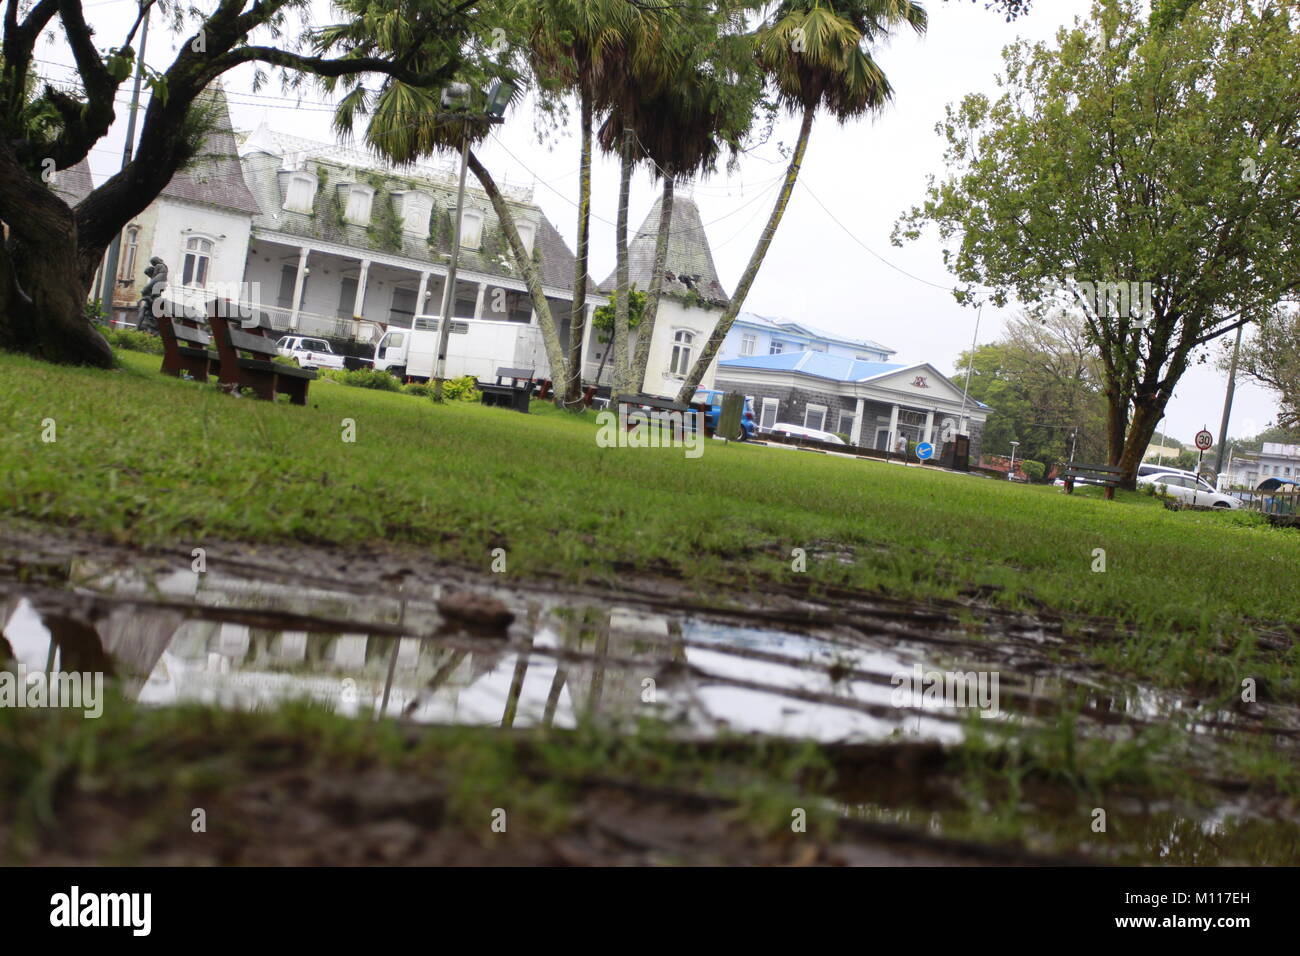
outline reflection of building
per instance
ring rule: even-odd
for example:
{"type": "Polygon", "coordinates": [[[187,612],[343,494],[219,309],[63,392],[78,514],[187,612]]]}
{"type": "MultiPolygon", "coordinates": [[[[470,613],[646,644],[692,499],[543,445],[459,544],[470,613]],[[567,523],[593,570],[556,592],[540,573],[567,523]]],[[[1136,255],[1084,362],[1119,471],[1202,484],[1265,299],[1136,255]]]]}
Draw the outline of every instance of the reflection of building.
{"type": "Polygon", "coordinates": [[[718,387],[751,396],[761,430],[780,422],[840,434],[851,444],[883,450],[894,450],[900,440],[941,442],[964,431],[971,436],[970,458],[978,459],[982,431],[988,407],[967,398],[963,417],[963,391],[930,364],[908,365],[864,361],[820,351],[798,351],[728,359],[719,363],[718,387]]]}

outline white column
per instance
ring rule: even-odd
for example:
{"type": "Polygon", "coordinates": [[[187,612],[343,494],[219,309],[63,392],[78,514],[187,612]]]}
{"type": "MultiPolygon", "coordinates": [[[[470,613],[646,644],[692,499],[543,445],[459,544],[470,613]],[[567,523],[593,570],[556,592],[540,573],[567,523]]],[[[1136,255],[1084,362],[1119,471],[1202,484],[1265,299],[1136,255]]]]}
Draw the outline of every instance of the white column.
{"type": "Polygon", "coordinates": [[[474,319],[482,319],[485,301],[487,287],[486,283],[480,283],[477,289],[477,293],[474,314],[474,319]]]}
{"type": "Polygon", "coordinates": [[[360,322],[362,318],[370,264],[370,260],[362,260],[360,273],[358,279],[354,303],[353,315],[354,323],[354,336],[359,337],[360,327],[360,322]]]}
{"type": "Polygon", "coordinates": [[[934,418],[934,410],[928,410],[927,413],[924,432],[924,441],[928,443],[932,441],[932,437],[934,418]]]}
{"type": "Polygon", "coordinates": [[[367,284],[368,280],[368,271],[371,263],[370,260],[362,260],[360,272],[357,284],[354,302],[353,318],[359,321],[362,317],[367,284]]]}
{"type": "Polygon", "coordinates": [[[888,451],[892,452],[896,450],[899,412],[899,406],[896,404],[891,407],[889,428],[888,451]]]}
{"type": "Polygon", "coordinates": [[[862,443],[861,439],[862,435],[864,410],[864,399],[859,397],[856,402],[856,409],[854,419],[854,423],[851,434],[851,443],[856,446],[860,446],[862,443]]]}
{"type": "Polygon", "coordinates": [[[306,274],[309,248],[305,246],[300,249],[293,296],[292,309],[289,324],[291,330],[297,330],[299,323],[299,314],[306,274]]]}
{"type": "MultiPolygon", "coordinates": [[[[586,305],[586,319],[584,327],[583,356],[583,365],[582,374],[585,378],[585,372],[592,344],[593,332],[593,327],[592,323],[595,307],[594,303],[586,305]]],[[[612,342],[606,345],[606,347],[612,347],[612,342]]]]}
{"type": "Polygon", "coordinates": [[[417,292],[414,311],[416,315],[423,314],[426,312],[425,300],[428,293],[428,284],[430,273],[423,270],[420,274],[420,279],[417,292]]]}

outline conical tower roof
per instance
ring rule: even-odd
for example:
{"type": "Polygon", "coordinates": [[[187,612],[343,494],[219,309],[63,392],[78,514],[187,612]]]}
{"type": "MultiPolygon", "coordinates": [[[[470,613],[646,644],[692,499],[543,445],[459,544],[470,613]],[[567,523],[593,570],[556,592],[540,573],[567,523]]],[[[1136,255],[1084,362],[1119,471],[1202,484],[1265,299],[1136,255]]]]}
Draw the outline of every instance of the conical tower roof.
{"type": "Polygon", "coordinates": [[[212,84],[195,99],[195,108],[209,107],[214,110],[211,128],[191,163],[176,173],[160,195],[220,207],[254,215],[262,211],[244,179],[225,92],[219,84],[212,84]]]}
{"type": "MultiPolygon", "coordinates": [[[[678,194],[674,196],[663,287],[665,294],[683,295],[693,290],[706,302],[724,308],[730,299],[719,280],[699,210],[693,199],[678,194]]],[[[661,195],[655,202],[646,218],[629,243],[629,281],[642,291],[649,288],[663,201],[661,195]]],[[[616,288],[616,269],[599,287],[602,292],[611,292],[616,288]]]]}

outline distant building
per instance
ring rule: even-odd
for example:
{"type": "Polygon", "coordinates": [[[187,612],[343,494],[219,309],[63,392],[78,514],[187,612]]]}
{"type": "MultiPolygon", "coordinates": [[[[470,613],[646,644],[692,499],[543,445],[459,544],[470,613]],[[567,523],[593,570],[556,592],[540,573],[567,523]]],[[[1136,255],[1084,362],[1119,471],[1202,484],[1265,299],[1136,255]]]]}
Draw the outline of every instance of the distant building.
{"type": "Polygon", "coordinates": [[[825,331],[805,323],[778,319],[745,312],[738,315],[722,344],[718,354],[722,360],[808,351],[813,351],[865,362],[888,362],[896,352],[871,340],[851,338],[825,331]]]}
{"type": "Polygon", "coordinates": [[[1281,478],[1300,478],[1300,445],[1268,442],[1264,442],[1258,455],[1258,477],[1260,481],[1270,477],[1281,478]]]}
{"type": "MultiPolygon", "coordinates": [[[[410,328],[416,315],[440,313],[451,250],[457,183],[455,166],[391,168],[367,152],[285,135],[264,125],[245,135],[233,131],[224,91],[214,85],[203,96],[212,108],[214,125],[196,157],[125,230],[113,302],[114,318],[132,323],[151,256],[161,257],[169,268],[168,298],[196,306],[216,295],[258,304],[276,329],[374,341],[389,327],[410,328]]],[[[529,365],[540,378],[551,375],[530,296],[486,193],[467,184],[452,316],[472,321],[469,333],[452,337],[448,374],[491,375],[496,366],[529,365]]],[[[642,391],[674,396],[728,301],[718,279],[697,207],[687,195],[675,201],[662,300],[642,391]]],[[[532,198],[532,189],[500,184],[524,244],[540,271],[544,293],[562,345],[567,349],[571,319],[575,256],[532,198]]],[[[649,287],[660,209],[658,201],[629,245],[631,280],[643,291],[649,287]]],[[[595,380],[603,350],[589,320],[585,327],[585,380],[595,380]]],[[[588,320],[614,289],[613,275],[599,287],[588,285],[588,320]]],[[[68,189],[81,188],[78,176],[67,176],[68,189]]],[[[613,378],[609,361],[601,380],[613,378]]],[[[701,384],[712,385],[713,367],[701,384]]]]}
{"type": "MultiPolygon", "coordinates": [[[[644,378],[640,391],[674,398],[730,299],[719,279],[698,207],[691,197],[681,192],[674,199],[660,302],[644,378]]],[[[653,276],[654,253],[663,205],[660,197],[628,244],[629,285],[643,292],[648,290],[653,276]]],[[[605,347],[598,339],[587,353],[586,378],[595,381],[605,347]]],[[[701,387],[712,388],[717,367],[716,359],[700,382],[701,387]]],[[[598,288],[607,295],[616,289],[616,273],[612,273],[598,288]]],[[[612,356],[605,362],[601,383],[610,383],[613,375],[612,356]]],[[[630,348],[635,349],[637,336],[633,332],[630,348]]]]}
{"type": "Polygon", "coordinates": [[[907,365],[864,361],[820,351],[798,351],[725,359],[718,364],[717,388],[744,393],[753,400],[760,430],[771,429],[777,422],[843,434],[851,444],[882,450],[896,450],[901,439],[942,443],[958,433],[971,436],[970,458],[977,461],[988,407],[968,397],[963,403],[963,391],[929,363],[907,365]]]}

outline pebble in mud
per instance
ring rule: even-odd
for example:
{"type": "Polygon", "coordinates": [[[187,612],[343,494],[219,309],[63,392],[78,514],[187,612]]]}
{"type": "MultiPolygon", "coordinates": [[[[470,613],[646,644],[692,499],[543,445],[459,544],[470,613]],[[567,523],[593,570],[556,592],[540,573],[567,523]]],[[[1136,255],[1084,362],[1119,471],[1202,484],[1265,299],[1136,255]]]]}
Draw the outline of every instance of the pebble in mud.
{"type": "Polygon", "coordinates": [[[506,637],[506,632],[515,617],[502,601],[492,596],[468,591],[454,591],[443,595],[437,602],[437,608],[446,620],[448,627],[458,627],[481,636],[506,637]]]}

